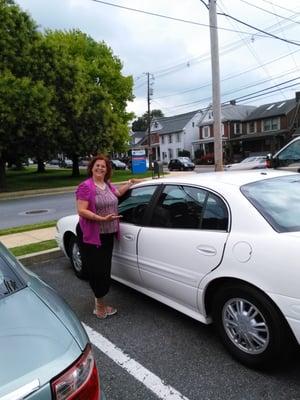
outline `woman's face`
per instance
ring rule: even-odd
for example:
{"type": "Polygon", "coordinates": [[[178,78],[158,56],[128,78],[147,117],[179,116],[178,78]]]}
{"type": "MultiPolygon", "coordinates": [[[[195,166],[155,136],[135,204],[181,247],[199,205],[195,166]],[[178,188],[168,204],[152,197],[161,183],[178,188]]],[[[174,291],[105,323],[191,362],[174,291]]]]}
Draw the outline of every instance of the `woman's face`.
{"type": "Polygon", "coordinates": [[[92,169],[92,173],[94,178],[103,179],[104,179],[107,172],[107,168],[105,160],[97,160],[94,165],[92,169]]]}

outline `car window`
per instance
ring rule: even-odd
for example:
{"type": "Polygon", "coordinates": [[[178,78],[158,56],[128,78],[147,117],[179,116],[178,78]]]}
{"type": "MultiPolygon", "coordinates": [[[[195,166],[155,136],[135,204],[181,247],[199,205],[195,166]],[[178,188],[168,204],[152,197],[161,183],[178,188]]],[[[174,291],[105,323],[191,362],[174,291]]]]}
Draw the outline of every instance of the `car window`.
{"type": "Polygon", "coordinates": [[[157,185],[152,185],[138,188],[135,188],[130,191],[126,192],[126,194],[120,198],[119,203],[118,209],[119,213],[122,217],[121,222],[126,222],[131,223],[137,225],[142,225],[143,220],[145,212],[153,194],[155,192],[157,185]]]}
{"type": "Polygon", "coordinates": [[[14,258],[9,252],[5,250],[3,246],[0,246],[1,251],[0,260],[0,299],[9,295],[25,287],[26,285],[18,276],[13,270],[13,268],[17,262],[14,258]]]}
{"type": "Polygon", "coordinates": [[[287,176],[269,179],[245,185],[241,187],[241,191],[247,198],[258,210],[275,230],[279,232],[287,232],[300,231],[300,176],[294,175],[287,176]]]}
{"type": "Polygon", "coordinates": [[[167,185],[162,192],[154,209],[150,225],[156,227],[163,227],[189,229],[197,229],[226,230],[228,225],[228,214],[226,206],[221,199],[203,189],[193,187],[185,186],[167,185]]]}
{"type": "Polygon", "coordinates": [[[300,140],[298,140],[293,143],[280,152],[277,157],[281,162],[295,161],[299,161],[300,159],[300,140]]]}

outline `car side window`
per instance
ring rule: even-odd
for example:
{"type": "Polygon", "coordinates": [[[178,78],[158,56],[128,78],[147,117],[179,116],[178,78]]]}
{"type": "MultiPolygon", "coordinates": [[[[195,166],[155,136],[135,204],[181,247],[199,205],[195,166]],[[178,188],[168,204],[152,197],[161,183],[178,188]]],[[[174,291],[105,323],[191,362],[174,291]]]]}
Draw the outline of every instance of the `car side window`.
{"type": "Polygon", "coordinates": [[[14,263],[13,256],[12,258],[8,252],[4,254],[5,260],[0,257],[0,299],[9,295],[12,293],[17,291],[26,286],[10,267],[14,267],[14,263]]]}
{"type": "Polygon", "coordinates": [[[186,186],[167,185],[164,189],[160,196],[157,204],[153,211],[150,225],[154,227],[163,227],[187,229],[199,229],[222,230],[226,230],[228,225],[228,214],[227,209],[223,201],[216,196],[203,189],[186,186]]]}
{"type": "Polygon", "coordinates": [[[122,215],[122,219],[119,221],[130,223],[137,225],[142,225],[143,219],[147,208],[152,196],[156,189],[156,185],[152,185],[143,187],[135,188],[130,191],[126,192],[124,196],[119,199],[119,203],[118,210],[120,215],[122,215]]]}
{"type": "Polygon", "coordinates": [[[202,229],[211,230],[222,230],[226,231],[228,228],[228,222],[229,220],[228,215],[228,211],[226,206],[222,199],[211,193],[209,193],[206,203],[203,215],[201,227],[202,229]]]}
{"type": "Polygon", "coordinates": [[[298,141],[296,141],[287,147],[278,154],[278,160],[282,161],[280,162],[282,163],[286,162],[287,163],[290,161],[299,161],[300,159],[300,140],[298,141]]]}

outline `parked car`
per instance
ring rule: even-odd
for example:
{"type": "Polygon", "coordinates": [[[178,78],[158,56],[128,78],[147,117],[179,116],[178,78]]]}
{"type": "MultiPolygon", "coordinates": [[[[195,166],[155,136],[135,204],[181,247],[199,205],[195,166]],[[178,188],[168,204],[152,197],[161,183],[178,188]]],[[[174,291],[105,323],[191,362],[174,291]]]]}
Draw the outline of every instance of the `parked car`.
{"type": "Polygon", "coordinates": [[[267,156],[250,156],[238,163],[229,164],[225,165],[224,170],[228,171],[228,170],[232,171],[233,170],[241,170],[258,169],[267,168],[268,166],[267,156]]]}
{"type": "Polygon", "coordinates": [[[61,165],[60,164],[60,160],[56,159],[53,159],[51,160],[46,164],[57,166],[61,165]]]}
{"type": "Polygon", "coordinates": [[[88,337],[82,325],[70,307],[59,297],[57,293],[33,273],[24,268],[0,241],[0,372],[0,398],[4,400],[23,399],[37,400],[74,399],[105,399],[101,395],[97,368],[88,337]]]}
{"type": "MultiPolygon", "coordinates": [[[[145,181],[136,185],[121,198],[119,203],[120,223],[120,240],[115,243],[112,264],[112,278],[172,307],[205,324],[213,322],[227,350],[239,361],[250,367],[262,367],[278,365],[283,356],[288,354],[295,339],[300,344],[300,293],[299,289],[300,275],[299,261],[300,253],[300,174],[269,170],[238,171],[234,173],[218,172],[190,175],[172,176],[155,181],[145,181]]],[[[77,276],[84,277],[86,272],[82,264],[76,236],[77,216],[69,216],[58,220],[56,239],[59,246],[69,258],[77,276]]]]}
{"type": "Polygon", "coordinates": [[[63,159],[65,160],[61,160],[60,163],[60,167],[65,168],[72,168],[73,166],[73,161],[70,159],[63,159]]]}
{"type": "Polygon", "coordinates": [[[169,171],[178,170],[182,171],[185,170],[194,170],[195,168],[195,164],[188,158],[190,157],[180,157],[172,159],[169,161],[168,166],[169,171]]]}
{"type": "Polygon", "coordinates": [[[270,161],[270,166],[276,169],[281,169],[293,171],[300,172],[300,137],[296,137],[288,143],[282,148],[274,155],[268,157],[270,161]]]}
{"type": "Polygon", "coordinates": [[[118,170],[125,170],[127,167],[125,163],[117,159],[112,159],[111,162],[112,168],[118,170]]]}

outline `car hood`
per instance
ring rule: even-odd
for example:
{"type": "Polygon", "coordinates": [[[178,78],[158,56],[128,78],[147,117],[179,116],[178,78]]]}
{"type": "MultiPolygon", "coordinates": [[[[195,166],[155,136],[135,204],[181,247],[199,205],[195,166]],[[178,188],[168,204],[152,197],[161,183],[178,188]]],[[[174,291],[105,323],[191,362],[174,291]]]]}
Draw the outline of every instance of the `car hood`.
{"type": "Polygon", "coordinates": [[[79,357],[82,351],[80,347],[63,323],[51,309],[28,287],[27,287],[0,300],[0,314],[1,318],[0,331],[0,397],[5,394],[9,393],[37,379],[41,387],[55,376],[66,368],[79,357]]]}

